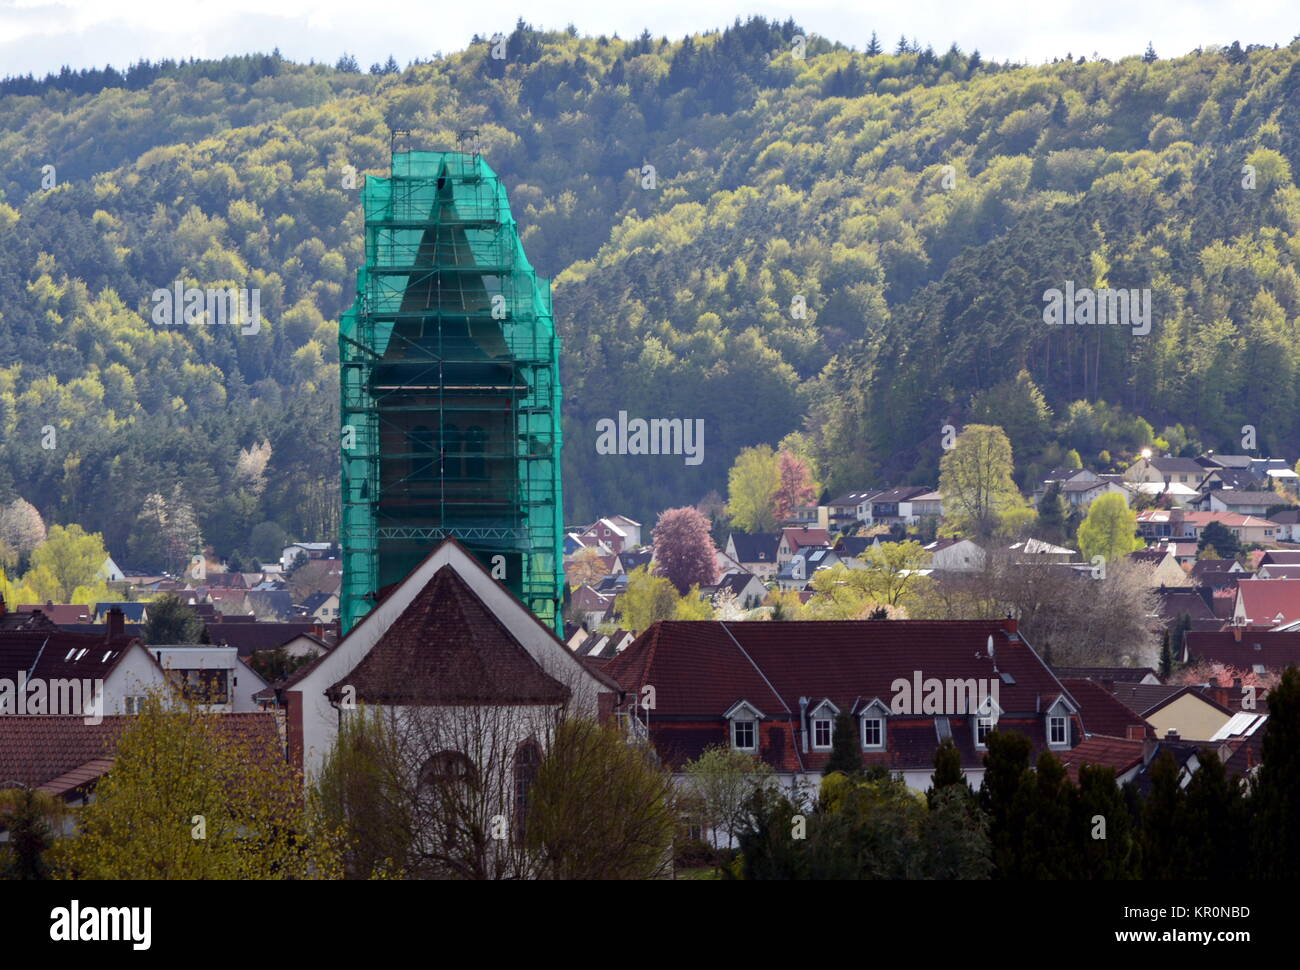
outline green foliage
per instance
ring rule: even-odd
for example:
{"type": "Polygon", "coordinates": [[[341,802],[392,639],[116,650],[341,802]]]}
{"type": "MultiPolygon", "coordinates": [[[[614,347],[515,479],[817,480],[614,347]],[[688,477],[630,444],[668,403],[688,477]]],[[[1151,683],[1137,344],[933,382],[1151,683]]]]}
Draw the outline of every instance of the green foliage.
{"type": "Polygon", "coordinates": [[[147,607],[148,617],[141,632],[145,643],[151,645],[182,644],[199,644],[205,632],[205,626],[195,610],[184,604],[176,594],[167,593],[153,600],[147,607]]]}
{"type": "Polygon", "coordinates": [[[998,426],[971,424],[965,427],[952,448],[945,453],[940,463],[939,489],[943,495],[945,532],[985,541],[996,534],[1005,534],[1023,521],[1023,503],[1013,479],[1013,452],[1006,433],[998,426]]]}
{"type": "Polygon", "coordinates": [[[1238,557],[1242,552],[1240,540],[1222,523],[1212,520],[1201,531],[1197,546],[1198,550],[1198,558],[1220,558],[1233,559],[1238,557]]]}
{"type": "Polygon", "coordinates": [[[1108,563],[1142,547],[1143,543],[1137,536],[1137,515],[1128,505],[1123,494],[1107,493],[1094,500],[1089,507],[1087,516],[1079,527],[1077,541],[1083,558],[1089,561],[1098,556],[1108,563]]]}
{"type": "Polygon", "coordinates": [[[78,524],[65,527],[56,525],[51,528],[45,540],[31,553],[31,569],[23,581],[35,589],[43,600],[50,600],[57,603],[67,603],[79,587],[95,586],[108,556],[100,534],[87,534],[78,524]]]}

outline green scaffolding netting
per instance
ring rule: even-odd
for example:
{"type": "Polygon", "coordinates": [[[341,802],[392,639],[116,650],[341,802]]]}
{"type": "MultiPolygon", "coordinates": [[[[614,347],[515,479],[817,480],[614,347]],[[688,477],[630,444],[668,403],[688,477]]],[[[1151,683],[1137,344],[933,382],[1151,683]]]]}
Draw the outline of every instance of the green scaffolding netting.
{"type": "Polygon", "coordinates": [[[367,177],[362,195],[365,215],[365,263],[358,273],[356,301],[340,320],[342,459],[342,627],[345,634],[372,608],[378,591],[401,580],[442,538],[455,537],[544,622],[563,633],[559,606],[563,593],[559,342],[553,321],[549,280],[537,277],[524,252],[501,180],[479,156],[454,152],[396,152],[388,178],[367,177]]]}

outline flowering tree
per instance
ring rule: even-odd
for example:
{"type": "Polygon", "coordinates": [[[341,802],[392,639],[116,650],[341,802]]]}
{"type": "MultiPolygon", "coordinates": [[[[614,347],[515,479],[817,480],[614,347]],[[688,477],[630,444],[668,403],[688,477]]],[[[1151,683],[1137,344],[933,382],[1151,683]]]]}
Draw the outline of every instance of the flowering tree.
{"type": "Polygon", "coordinates": [[[717,579],[717,551],[710,533],[709,521],[693,506],[665,510],[660,516],[653,533],[657,574],[669,580],[683,595],[693,584],[712,585],[717,579]]]}
{"type": "Polygon", "coordinates": [[[778,485],[772,496],[773,515],[778,522],[784,521],[793,508],[810,504],[817,498],[819,491],[817,484],[813,480],[811,470],[806,462],[788,451],[783,450],[777,455],[778,485]]]}

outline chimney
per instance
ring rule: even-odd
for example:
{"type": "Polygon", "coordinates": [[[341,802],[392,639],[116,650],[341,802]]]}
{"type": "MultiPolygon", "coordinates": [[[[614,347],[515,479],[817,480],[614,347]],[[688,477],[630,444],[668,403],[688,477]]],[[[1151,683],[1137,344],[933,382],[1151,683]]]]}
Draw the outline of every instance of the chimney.
{"type": "Polygon", "coordinates": [[[124,635],[124,614],[120,607],[113,606],[107,613],[107,630],[106,637],[110,640],[120,638],[124,635]]]}
{"type": "Polygon", "coordinates": [[[1018,620],[1008,614],[1002,622],[1003,629],[1009,634],[1014,635],[1018,633],[1018,620]]]}
{"type": "Polygon", "coordinates": [[[1181,739],[1178,731],[1172,728],[1167,731],[1165,740],[1174,743],[1178,743],[1181,739]]]}

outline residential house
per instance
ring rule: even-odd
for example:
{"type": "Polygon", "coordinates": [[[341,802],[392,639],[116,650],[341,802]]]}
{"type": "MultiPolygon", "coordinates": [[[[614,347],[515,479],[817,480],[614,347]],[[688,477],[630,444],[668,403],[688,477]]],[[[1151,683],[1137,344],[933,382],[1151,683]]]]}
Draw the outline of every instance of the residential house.
{"type": "Polygon", "coordinates": [[[781,524],[784,528],[803,528],[829,530],[830,526],[829,519],[829,507],[813,504],[792,507],[781,524]]]}
{"type": "Polygon", "coordinates": [[[589,584],[582,584],[570,595],[570,615],[580,618],[582,625],[589,630],[593,630],[607,620],[615,598],[615,594],[599,592],[589,584]]]}
{"type": "Polygon", "coordinates": [[[19,604],[16,608],[19,613],[31,613],[39,611],[57,626],[62,627],[75,624],[88,624],[92,622],[91,607],[77,604],[55,604],[48,601],[44,604],[19,604]]]}
{"type": "Polygon", "coordinates": [[[1061,676],[1062,684],[1079,706],[1087,738],[1095,735],[1133,740],[1141,740],[1154,736],[1154,730],[1148,723],[1114,695],[1112,681],[1089,678],[1073,678],[1061,676]]]}
{"type": "Polygon", "coordinates": [[[319,592],[311,594],[296,607],[296,611],[301,615],[321,623],[331,623],[339,618],[339,596],[334,593],[319,592]]]}
{"type": "Polygon", "coordinates": [[[1300,476],[1287,461],[1280,459],[1252,459],[1251,469],[1263,479],[1271,484],[1277,484],[1287,491],[1294,495],[1300,491],[1300,476]]]}
{"type": "Polygon", "coordinates": [[[839,556],[828,547],[805,547],[798,552],[781,567],[776,579],[778,588],[783,592],[792,590],[799,591],[807,589],[813,576],[818,570],[832,567],[840,562],[839,556]]]}
{"type": "Polygon", "coordinates": [[[1210,468],[1197,486],[1197,495],[1205,495],[1212,491],[1221,490],[1253,491],[1261,489],[1263,485],[1262,479],[1249,469],[1237,468],[1210,468]]]}
{"type": "Polygon", "coordinates": [[[1147,482],[1167,484],[1175,483],[1194,487],[1205,478],[1205,468],[1192,458],[1152,457],[1139,459],[1123,473],[1123,480],[1134,483],[1147,482]]]}
{"type": "Polygon", "coordinates": [[[854,491],[837,496],[827,504],[828,524],[830,529],[838,531],[845,531],[855,526],[861,521],[859,513],[860,507],[875,493],[871,491],[854,491]]]}
{"type": "Polygon", "coordinates": [[[913,507],[913,501],[925,496],[924,504],[930,509],[934,509],[933,488],[925,486],[903,486],[880,492],[870,497],[866,502],[868,516],[864,521],[869,525],[890,525],[899,524],[905,526],[918,524],[920,517],[913,507]]]}
{"type": "Polygon", "coordinates": [[[752,609],[761,605],[768,595],[767,587],[753,573],[743,572],[736,572],[723,575],[717,584],[703,590],[715,606],[729,592],[736,604],[744,609],[752,609]]]}
{"type": "Polygon", "coordinates": [[[1193,585],[1192,579],[1167,548],[1152,546],[1129,554],[1128,558],[1132,561],[1151,566],[1153,571],[1150,585],[1172,587],[1193,585]]]}
{"type": "Polygon", "coordinates": [[[1282,542],[1300,542],[1300,509],[1292,508],[1273,513],[1268,519],[1276,525],[1276,540],[1282,542]]]}
{"type": "MultiPolygon", "coordinates": [[[[777,559],[778,565],[783,565],[802,549],[806,547],[830,547],[830,539],[827,530],[821,529],[796,529],[790,528],[782,531],[777,549],[777,559]]],[[[744,560],[737,560],[744,564],[744,560]]]]}
{"type": "MultiPolygon", "coordinates": [[[[631,542],[633,526],[624,527],[610,518],[602,518],[579,532],[578,537],[585,545],[599,543],[606,547],[613,553],[619,553],[631,549],[640,544],[631,542]]],[[[635,535],[639,539],[639,524],[635,524],[635,535]]]]}
{"type": "Polygon", "coordinates": [[[1078,551],[1033,538],[1012,543],[1008,548],[1019,563],[1068,563],[1078,556],[1078,551]]]}
{"type": "Polygon", "coordinates": [[[283,548],[279,563],[282,570],[290,571],[300,555],[304,556],[308,560],[316,560],[338,558],[338,546],[330,542],[301,542],[288,545],[283,548]]]}
{"type": "Polygon", "coordinates": [[[781,532],[764,532],[751,534],[742,532],[732,532],[727,538],[727,555],[764,582],[776,579],[776,572],[781,565],[778,557],[781,543],[781,532]]]}
{"type": "Polygon", "coordinates": [[[1061,485],[1061,494],[1070,506],[1077,508],[1086,508],[1099,497],[1106,494],[1120,494],[1127,505],[1132,497],[1129,489],[1124,486],[1121,475],[1095,475],[1090,479],[1075,477],[1061,485]]]}
{"type": "Polygon", "coordinates": [[[1242,491],[1235,489],[1215,489],[1204,493],[1197,505],[1199,510],[1229,512],[1245,515],[1264,516],[1270,508],[1286,501],[1274,491],[1242,491]]]}
{"type": "Polygon", "coordinates": [[[207,645],[151,645],[147,648],[174,687],[183,692],[209,711],[217,713],[247,713],[259,710],[260,706],[253,698],[268,686],[266,681],[250,667],[240,660],[237,648],[207,645]]]}
{"type": "Polygon", "coordinates": [[[983,568],[986,560],[985,551],[971,540],[963,538],[948,538],[937,540],[923,547],[930,556],[928,566],[935,570],[950,572],[974,572],[983,568]]]}
{"type": "Polygon", "coordinates": [[[109,611],[105,635],[71,633],[60,629],[44,613],[10,613],[0,599],[0,684],[10,685],[8,690],[0,688],[0,714],[70,714],[86,716],[135,713],[148,690],[166,684],[162,672],[138,638],[126,635],[121,611],[109,611]],[[22,709],[18,709],[17,684],[41,684],[42,710],[36,711],[27,706],[29,698],[35,703],[35,695],[24,692],[22,709]]]}
{"type": "Polygon", "coordinates": [[[837,714],[849,714],[864,763],[897,772],[917,792],[930,787],[935,751],[943,740],[951,739],[957,747],[965,775],[977,787],[981,784],[986,735],[992,730],[1021,732],[1030,738],[1034,752],[1066,752],[1086,736],[1078,704],[1018,633],[1015,621],[945,621],[871,620],[743,623],[658,621],[602,668],[623,688],[618,715],[636,730],[647,734],[662,761],[681,777],[684,764],[718,743],[759,756],[786,783],[816,784],[832,748],[837,714]],[[648,715],[636,705],[645,686],[656,686],[656,706],[648,715]]]}
{"type": "Polygon", "coordinates": [[[316,621],[268,622],[251,622],[252,618],[222,617],[204,624],[210,644],[234,646],[239,656],[246,658],[257,652],[273,650],[288,644],[300,635],[309,634],[325,641],[337,636],[338,624],[323,624],[316,621]]]}
{"type": "Polygon", "coordinates": [[[1137,513],[1138,534],[1149,540],[1165,538],[1198,540],[1203,529],[1212,522],[1217,522],[1226,528],[1243,543],[1270,543],[1275,541],[1278,528],[1271,521],[1252,516],[1220,511],[1192,511],[1177,509],[1146,509],[1137,513]]]}
{"type": "Polygon", "coordinates": [[[1114,683],[1111,688],[1115,696],[1151,726],[1158,738],[1166,738],[1171,731],[1181,738],[1207,742],[1231,719],[1233,712],[1195,687],[1186,685],[1161,685],[1114,683]]]}
{"type": "Polygon", "coordinates": [[[1300,620],[1300,581],[1281,579],[1267,579],[1245,578],[1237,583],[1236,596],[1231,622],[1237,626],[1270,629],[1300,620]]]}
{"type": "Polygon", "coordinates": [[[142,625],[148,622],[149,604],[144,602],[100,602],[95,604],[93,611],[94,622],[100,624],[107,622],[108,613],[116,609],[123,614],[125,622],[142,625]]]}
{"type": "Polygon", "coordinates": [[[1300,666],[1300,632],[1280,632],[1264,630],[1246,630],[1241,627],[1235,627],[1229,630],[1217,632],[1195,632],[1187,635],[1180,659],[1183,663],[1195,663],[1199,661],[1218,662],[1238,669],[1259,674],[1274,673],[1279,674],[1290,666],[1300,666]]]}

